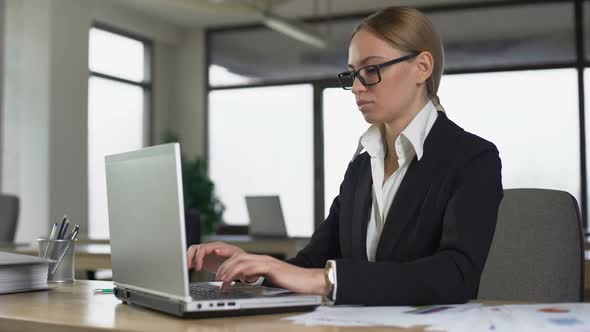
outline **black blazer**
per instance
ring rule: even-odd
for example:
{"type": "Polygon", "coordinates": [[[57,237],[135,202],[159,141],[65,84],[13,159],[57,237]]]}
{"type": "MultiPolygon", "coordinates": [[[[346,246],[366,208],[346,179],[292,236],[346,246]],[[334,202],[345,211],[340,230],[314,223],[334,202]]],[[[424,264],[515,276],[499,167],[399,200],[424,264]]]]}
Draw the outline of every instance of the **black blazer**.
{"type": "Polygon", "coordinates": [[[494,233],[499,205],[503,195],[501,179],[501,164],[497,148],[491,143],[465,131],[440,112],[425,142],[423,156],[419,162],[414,156],[390,208],[377,246],[375,262],[368,262],[366,251],[367,224],[370,218],[372,179],[369,155],[365,152],[353,160],[349,165],[340,188],[339,196],[333,201],[328,217],[316,230],[307,246],[287,262],[305,268],[323,268],[327,260],[335,258],[337,270],[337,283],[336,304],[389,305],[404,305],[462,303],[476,297],[480,278],[494,233]]]}

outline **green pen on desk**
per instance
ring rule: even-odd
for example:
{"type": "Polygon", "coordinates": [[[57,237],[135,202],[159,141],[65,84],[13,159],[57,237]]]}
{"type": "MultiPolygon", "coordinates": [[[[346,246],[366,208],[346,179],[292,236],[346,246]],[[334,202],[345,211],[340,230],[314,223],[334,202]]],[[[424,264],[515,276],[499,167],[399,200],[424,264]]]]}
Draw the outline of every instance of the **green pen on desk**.
{"type": "Polygon", "coordinates": [[[103,289],[94,289],[93,292],[95,294],[111,294],[115,291],[111,288],[105,288],[103,289]]]}

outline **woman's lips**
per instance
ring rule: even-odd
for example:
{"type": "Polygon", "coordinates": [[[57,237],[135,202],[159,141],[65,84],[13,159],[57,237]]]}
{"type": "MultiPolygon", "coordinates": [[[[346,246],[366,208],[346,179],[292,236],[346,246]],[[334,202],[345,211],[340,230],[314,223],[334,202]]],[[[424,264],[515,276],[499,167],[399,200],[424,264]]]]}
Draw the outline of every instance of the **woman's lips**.
{"type": "Polygon", "coordinates": [[[366,105],[372,103],[372,102],[364,100],[358,100],[357,103],[358,108],[361,109],[366,105]]]}

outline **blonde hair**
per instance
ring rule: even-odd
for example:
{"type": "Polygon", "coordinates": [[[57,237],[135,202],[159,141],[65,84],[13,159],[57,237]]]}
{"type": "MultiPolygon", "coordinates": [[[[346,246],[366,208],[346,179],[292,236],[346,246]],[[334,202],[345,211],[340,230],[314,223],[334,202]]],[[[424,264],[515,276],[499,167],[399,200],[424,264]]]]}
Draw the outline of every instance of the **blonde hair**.
{"type": "Polygon", "coordinates": [[[444,67],[444,54],[442,41],[439,35],[436,31],[431,21],[421,12],[414,8],[401,6],[399,7],[388,7],[364,19],[355,29],[352,35],[353,36],[359,31],[364,30],[368,31],[385,41],[398,50],[410,53],[419,53],[425,51],[431,52],[433,58],[433,71],[430,77],[427,81],[427,93],[438,111],[444,111],[437,93],[444,67]]]}

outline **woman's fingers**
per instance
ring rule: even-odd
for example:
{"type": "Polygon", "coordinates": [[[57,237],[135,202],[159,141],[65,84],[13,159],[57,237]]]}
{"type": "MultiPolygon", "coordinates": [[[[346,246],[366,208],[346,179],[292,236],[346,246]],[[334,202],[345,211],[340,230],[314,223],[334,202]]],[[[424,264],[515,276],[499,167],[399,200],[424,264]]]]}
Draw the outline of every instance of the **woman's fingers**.
{"type": "Polygon", "coordinates": [[[247,254],[238,254],[225,261],[218,269],[216,275],[216,279],[227,282],[239,279],[245,280],[252,279],[253,275],[263,276],[268,272],[269,268],[268,266],[270,262],[267,256],[247,254]]]}
{"type": "Polygon", "coordinates": [[[224,292],[231,285],[234,280],[239,280],[251,279],[255,276],[259,276],[261,271],[264,269],[259,262],[253,261],[248,261],[250,262],[245,262],[235,267],[230,271],[226,274],[222,281],[221,287],[220,291],[224,292]]]}
{"type": "Polygon", "coordinates": [[[192,263],[194,259],[194,256],[198,250],[199,246],[200,245],[191,245],[188,250],[187,253],[187,259],[188,267],[189,269],[193,267],[192,263]]]}
{"type": "Polygon", "coordinates": [[[295,266],[268,256],[247,254],[236,254],[225,261],[217,270],[216,280],[221,281],[221,292],[226,291],[231,285],[234,280],[250,280],[262,276],[278,287],[288,289],[296,293],[319,294],[323,294],[325,288],[324,269],[306,269],[295,266]]]}
{"type": "Polygon", "coordinates": [[[224,262],[220,265],[216,272],[216,276],[215,276],[217,280],[221,280],[222,276],[224,276],[226,272],[229,269],[231,269],[231,266],[237,264],[243,255],[240,253],[231,257],[224,262]]]}
{"type": "Polygon", "coordinates": [[[216,245],[214,244],[207,244],[199,247],[199,249],[196,254],[194,260],[194,265],[196,270],[199,271],[203,268],[203,265],[205,257],[209,255],[215,251],[216,249],[216,245]]]}
{"type": "Polygon", "coordinates": [[[215,253],[216,254],[223,257],[230,257],[237,253],[242,252],[244,251],[240,249],[240,248],[225,244],[217,247],[216,246],[215,253]]]}
{"type": "Polygon", "coordinates": [[[218,260],[222,261],[226,258],[228,258],[237,253],[243,252],[243,250],[237,247],[221,242],[215,242],[199,245],[195,252],[194,257],[191,263],[197,271],[201,270],[204,266],[208,268],[212,268],[213,272],[217,269],[218,260]],[[214,260],[208,260],[207,256],[215,254],[214,260]],[[210,262],[206,264],[205,260],[210,262]],[[214,265],[208,264],[210,263],[214,265]]]}

